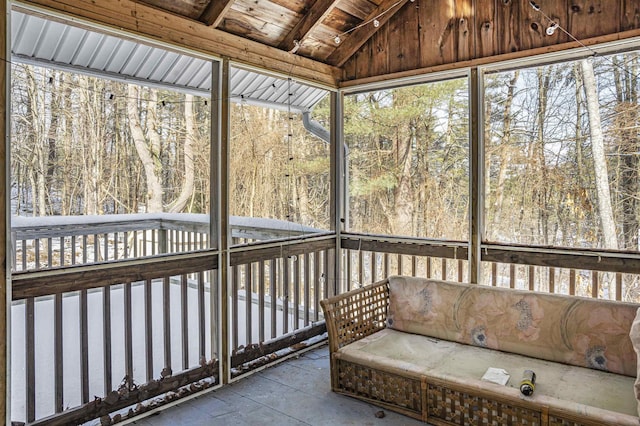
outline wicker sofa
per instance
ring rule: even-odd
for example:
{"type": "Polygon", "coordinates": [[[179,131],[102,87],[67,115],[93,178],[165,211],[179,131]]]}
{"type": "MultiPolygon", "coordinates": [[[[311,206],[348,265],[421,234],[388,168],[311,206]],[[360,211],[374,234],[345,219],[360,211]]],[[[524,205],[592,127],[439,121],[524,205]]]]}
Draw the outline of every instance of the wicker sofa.
{"type": "Polygon", "coordinates": [[[328,330],[331,359],[331,379],[333,391],[361,399],[436,425],[640,425],[634,391],[636,372],[636,356],[629,337],[629,331],[639,305],[408,277],[393,276],[383,281],[321,301],[328,330]],[[533,369],[538,376],[533,396],[523,396],[518,389],[524,369],[533,369]],[[505,386],[480,379],[489,367],[506,370],[511,377],[505,386]]]}

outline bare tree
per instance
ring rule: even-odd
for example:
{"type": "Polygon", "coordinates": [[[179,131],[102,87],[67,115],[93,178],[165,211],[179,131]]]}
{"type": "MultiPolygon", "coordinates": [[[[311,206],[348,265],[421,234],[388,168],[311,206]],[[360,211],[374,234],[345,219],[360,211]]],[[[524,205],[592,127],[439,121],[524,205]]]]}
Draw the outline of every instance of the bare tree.
{"type": "Polygon", "coordinates": [[[599,212],[605,249],[618,249],[615,224],[611,202],[607,164],[605,156],[604,141],[600,116],[600,110],[596,82],[592,62],[588,59],[584,59],[580,61],[583,78],[583,83],[586,103],[589,120],[589,126],[593,157],[599,212]]]}

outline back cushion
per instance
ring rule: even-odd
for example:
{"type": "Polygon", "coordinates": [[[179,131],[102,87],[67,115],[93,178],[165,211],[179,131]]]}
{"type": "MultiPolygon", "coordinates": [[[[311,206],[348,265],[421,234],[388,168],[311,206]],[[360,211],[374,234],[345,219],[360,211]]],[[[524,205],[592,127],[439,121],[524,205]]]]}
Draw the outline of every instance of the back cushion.
{"type": "Polygon", "coordinates": [[[411,277],[391,276],[389,280],[390,300],[387,326],[394,329],[533,357],[632,376],[636,377],[636,356],[629,337],[629,331],[639,305],[634,304],[508,289],[411,277]]]}

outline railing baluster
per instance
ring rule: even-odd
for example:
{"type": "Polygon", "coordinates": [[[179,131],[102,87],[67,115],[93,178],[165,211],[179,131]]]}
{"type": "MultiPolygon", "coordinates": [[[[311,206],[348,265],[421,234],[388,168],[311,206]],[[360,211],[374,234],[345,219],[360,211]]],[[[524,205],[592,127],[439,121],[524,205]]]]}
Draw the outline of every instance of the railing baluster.
{"type": "Polygon", "coordinates": [[[109,260],[109,234],[110,233],[106,232],[104,234],[104,245],[103,249],[104,251],[104,255],[102,260],[107,261],[109,260]]]}
{"type": "MultiPolygon", "coordinates": [[[[352,251],[351,249],[347,249],[346,270],[346,287],[345,291],[350,291],[352,288],[352,251]]],[[[310,265],[307,261],[307,268],[310,268],[310,265]]]]}
{"type": "Polygon", "coordinates": [[[549,267],[549,293],[553,294],[554,292],[555,294],[555,268],[551,267],[550,269],[549,267]]]}
{"type": "Polygon", "coordinates": [[[129,236],[129,231],[124,230],[126,231],[123,231],[123,258],[128,259],[129,257],[129,240],[128,242],[129,236]]]}
{"type": "Polygon", "coordinates": [[[89,402],[89,354],[88,331],[88,313],[87,290],[81,290],[79,295],[80,315],[80,348],[81,370],[81,392],[82,402],[85,403],[89,402]]]}
{"type": "Polygon", "coordinates": [[[188,333],[189,329],[188,322],[189,322],[188,307],[188,278],[186,274],[181,274],[181,304],[182,348],[182,368],[186,370],[189,366],[189,337],[188,333]]]}
{"type": "Polygon", "coordinates": [[[163,277],[163,308],[164,342],[164,356],[166,372],[170,375],[172,371],[171,348],[171,327],[170,308],[171,304],[170,289],[170,277],[163,277]]]}
{"type": "Polygon", "coordinates": [[[104,362],[103,360],[104,368],[104,383],[105,395],[108,395],[112,390],[112,363],[111,340],[111,291],[110,286],[105,286],[103,289],[103,342],[104,362]]]}
{"type": "Polygon", "coordinates": [[[100,252],[99,245],[99,239],[98,234],[94,234],[94,262],[98,262],[99,258],[99,250],[100,252]]]}
{"type": "Polygon", "coordinates": [[[620,273],[616,273],[616,294],[615,299],[618,301],[622,301],[622,293],[623,275],[620,273]]]}
{"type": "Polygon", "coordinates": [[[133,343],[132,330],[133,326],[132,321],[132,305],[131,282],[124,284],[124,325],[125,347],[125,374],[130,382],[131,384],[133,381],[133,343]]]}
{"type": "Polygon", "coordinates": [[[441,263],[441,278],[442,280],[446,280],[447,278],[447,260],[446,258],[442,258],[441,263]]]}
{"type": "Polygon", "coordinates": [[[296,330],[300,328],[299,323],[300,294],[300,265],[301,261],[300,258],[301,254],[294,257],[294,265],[293,288],[294,293],[293,312],[293,325],[292,329],[296,330]]]}
{"type": "Polygon", "coordinates": [[[270,311],[271,317],[271,338],[275,338],[277,332],[276,323],[277,299],[276,295],[277,283],[277,263],[275,259],[270,259],[270,266],[269,270],[270,274],[269,286],[270,290],[270,299],[271,307],[270,311]]]}
{"type": "Polygon", "coordinates": [[[599,295],[599,275],[598,271],[591,271],[592,282],[591,289],[591,297],[595,299],[597,299],[599,295]]]}
{"type": "Polygon", "coordinates": [[[85,264],[87,263],[88,259],[88,237],[85,233],[83,236],[82,234],[83,246],[83,255],[82,259],[83,259],[82,263],[85,264]]]}
{"type": "Polygon", "coordinates": [[[458,275],[458,282],[463,282],[464,278],[464,264],[463,260],[459,259],[458,259],[457,263],[458,275]]]}
{"type": "Polygon", "coordinates": [[[265,339],[265,306],[264,302],[265,294],[265,264],[264,260],[260,260],[258,264],[259,273],[258,278],[258,305],[259,327],[259,342],[263,342],[265,339]]]}
{"type": "Polygon", "coordinates": [[[287,256],[282,258],[283,267],[282,282],[282,303],[283,307],[282,311],[283,321],[283,334],[288,333],[289,329],[289,297],[290,275],[290,264],[291,258],[287,256]]]}
{"type": "Polygon", "coordinates": [[[144,285],[144,311],[145,337],[146,377],[147,381],[153,380],[154,376],[153,347],[153,331],[152,302],[152,294],[153,288],[151,279],[146,279],[144,285]]]}
{"type": "Polygon", "coordinates": [[[404,274],[404,258],[402,254],[398,254],[396,255],[397,259],[397,274],[402,275],[404,274]]]}
{"type": "Polygon", "coordinates": [[[376,268],[376,252],[372,251],[371,253],[370,251],[370,267],[371,283],[376,282],[377,273],[376,268]]]}
{"type": "Polygon", "coordinates": [[[238,324],[240,317],[238,310],[239,306],[238,295],[238,290],[239,271],[238,266],[232,266],[232,274],[231,278],[232,282],[231,296],[232,302],[232,306],[231,306],[233,314],[231,322],[232,328],[231,337],[232,335],[232,349],[237,349],[239,344],[238,340],[239,329],[238,331],[239,325],[238,324]]]}
{"type": "Polygon", "coordinates": [[[531,265],[529,267],[528,279],[529,285],[529,290],[532,291],[534,290],[535,280],[535,267],[531,265]]]}
{"type": "Polygon", "coordinates": [[[48,255],[47,264],[50,269],[53,265],[53,239],[50,237],[46,239],[47,243],[47,257],[48,255]]]}
{"type": "Polygon", "coordinates": [[[38,270],[40,269],[40,240],[41,239],[38,238],[34,239],[35,257],[35,269],[38,270]]]}
{"type": "Polygon", "coordinates": [[[23,240],[22,243],[22,270],[27,270],[27,254],[26,256],[27,250],[27,244],[26,240],[23,240]]]}
{"type": "Polygon", "coordinates": [[[245,276],[244,278],[245,292],[245,345],[247,346],[252,343],[252,278],[253,280],[252,271],[252,264],[248,262],[245,266],[245,276]]]}
{"type": "MultiPolygon", "coordinates": [[[[317,322],[319,319],[319,304],[320,292],[319,288],[322,281],[320,273],[320,259],[319,250],[314,253],[314,311],[313,320],[317,322]]],[[[359,270],[361,271],[361,264],[360,262],[359,270]]],[[[362,281],[358,282],[361,286],[362,281]]]]}
{"type": "MultiPolygon", "coordinates": [[[[197,285],[198,299],[198,314],[199,336],[199,351],[198,353],[199,357],[198,361],[206,359],[206,329],[205,324],[206,320],[205,307],[205,272],[198,272],[198,281],[197,285]]],[[[213,288],[209,290],[213,293],[213,288]]]]}
{"type": "Polygon", "coordinates": [[[54,383],[55,393],[54,408],[56,413],[62,412],[64,408],[64,382],[63,369],[64,367],[63,360],[63,296],[60,292],[54,295],[54,383]]]}
{"type": "MultiPolygon", "coordinates": [[[[322,276],[324,277],[323,281],[323,292],[321,298],[325,298],[330,296],[329,289],[329,284],[330,278],[328,273],[329,269],[329,251],[325,249],[321,252],[323,261],[323,271],[322,276]]],[[[318,301],[319,304],[320,297],[318,301]]]]}
{"type": "Polygon", "coordinates": [[[576,276],[576,272],[575,269],[571,269],[570,271],[569,286],[569,294],[571,295],[575,295],[576,276]]]}
{"type": "Polygon", "coordinates": [[[427,257],[426,260],[426,270],[425,274],[427,278],[431,278],[432,276],[433,271],[432,270],[432,261],[431,257],[427,257]]]}
{"type": "Polygon", "coordinates": [[[27,422],[31,422],[35,420],[35,412],[36,400],[35,395],[36,391],[35,364],[35,303],[34,298],[27,298],[25,302],[25,321],[26,343],[25,351],[26,357],[26,414],[27,422]]]}
{"type": "Polygon", "coordinates": [[[498,271],[497,270],[497,263],[495,262],[491,262],[491,286],[497,286],[498,271]]]}
{"type": "Polygon", "coordinates": [[[364,273],[364,254],[362,250],[358,250],[358,283],[361,287],[365,284],[364,273]]]}
{"type": "Polygon", "coordinates": [[[77,263],[76,255],[77,255],[76,243],[77,243],[75,234],[72,236],[71,237],[71,264],[74,265],[77,263]]]}
{"type": "Polygon", "coordinates": [[[61,237],[60,238],[60,262],[60,266],[64,266],[65,264],[65,237],[63,236],[61,237]]]}
{"type": "Polygon", "coordinates": [[[304,300],[304,325],[305,327],[309,325],[310,317],[310,293],[311,279],[310,281],[311,272],[310,253],[306,252],[304,255],[304,292],[303,296],[304,300]]]}
{"type": "Polygon", "coordinates": [[[509,267],[509,287],[513,289],[515,288],[516,278],[517,280],[516,273],[516,265],[514,264],[510,264],[509,267]]]}
{"type": "Polygon", "coordinates": [[[119,240],[118,238],[119,232],[115,231],[114,234],[113,250],[114,252],[113,256],[113,260],[118,260],[119,256],[118,254],[119,248],[119,240]]]}

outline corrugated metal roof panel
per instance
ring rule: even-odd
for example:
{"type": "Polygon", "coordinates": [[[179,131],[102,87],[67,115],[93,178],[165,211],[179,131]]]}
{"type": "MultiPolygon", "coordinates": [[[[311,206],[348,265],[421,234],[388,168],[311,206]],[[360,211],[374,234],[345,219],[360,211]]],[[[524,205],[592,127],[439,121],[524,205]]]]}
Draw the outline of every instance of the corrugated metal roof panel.
{"type": "MultiPolygon", "coordinates": [[[[12,10],[12,53],[14,60],[37,64],[43,66],[83,72],[108,78],[196,93],[207,97],[211,88],[211,61],[170,50],[147,45],[131,40],[81,28],[12,10]]],[[[326,90],[306,85],[295,81],[234,67],[231,72],[231,91],[233,100],[291,111],[308,111],[327,94],[326,90]]]]}

